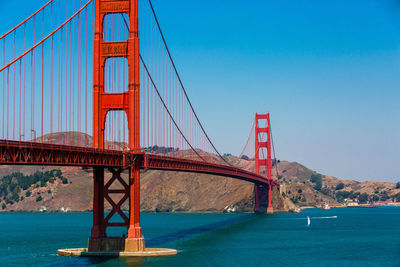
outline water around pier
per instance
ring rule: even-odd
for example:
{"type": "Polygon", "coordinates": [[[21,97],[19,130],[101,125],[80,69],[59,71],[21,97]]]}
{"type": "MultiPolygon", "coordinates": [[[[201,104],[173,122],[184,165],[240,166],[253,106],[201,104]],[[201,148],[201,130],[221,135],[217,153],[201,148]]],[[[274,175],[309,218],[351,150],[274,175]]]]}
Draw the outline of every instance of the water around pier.
{"type": "Polygon", "coordinates": [[[55,214],[19,213],[0,213],[0,265],[50,266],[91,265],[97,264],[101,266],[137,265],[142,266],[291,266],[400,266],[400,208],[384,208],[352,208],[342,209],[334,208],[327,211],[316,209],[307,210],[299,214],[254,215],[250,214],[142,214],[142,226],[147,246],[174,248],[178,250],[178,256],[163,258],[133,259],[98,259],[61,257],[56,254],[58,248],[86,247],[91,225],[91,213],[59,213],[55,214]],[[310,226],[307,226],[307,215],[310,219],[310,226]]]}

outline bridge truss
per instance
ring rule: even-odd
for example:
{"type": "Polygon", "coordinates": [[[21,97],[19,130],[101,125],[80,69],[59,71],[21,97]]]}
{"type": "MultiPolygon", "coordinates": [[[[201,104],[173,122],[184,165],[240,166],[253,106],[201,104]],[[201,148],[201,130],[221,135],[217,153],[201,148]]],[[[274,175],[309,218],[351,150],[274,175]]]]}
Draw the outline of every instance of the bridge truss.
{"type": "Polygon", "coordinates": [[[84,3],[80,0],[50,0],[36,12],[5,34],[0,37],[0,93],[2,105],[0,109],[0,164],[15,165],[46,165],[88,167],[93,168],[93,227],[88,249],[102,251],[116,246],[125,251],[143,251],[145,247],[140,225],[140,169],[148,169],[212,174],[244,180],[255,184],[255,210],[259,212],[272,212],[271,193],[272,187],[279,187],[279,183],[272,179],[271,130],[269,114],[263,115],[257,114],[248,140],[238,159],[231,160],[218,151],[205,130],[196,113],[180,77],[163,34],[153,6],[150,0],[89,0],[84,3]],[[107,227],[127,227],[127,237],[116,240],[107,237],[107,227]],[[254,152],[248,152],[247,160],[241,159],[250,146],[250,140],[254,140],[254,152]],[[122,181],[121,174],[123,170],[129,170],[129,182],[122,181]],[[125,201],[129,202],[130,209],[127,216],[121,208],[125,201]],[[105,216],[104,202],[109,202],[113,209],[105,216]],[[105,169],[112,173],[112,178],[106,182],[104,178],[105,169]],[[111,222],[110,218],[115,214],[119,214],[121,222],[111,222]],[[112,189],[112,183],[122,183],[122,189],[112,189]],[[117,194],[121,195],[119,202],[112,197],[117,194]],[[255,164],[254,172],[250,166],[253,159],[255,164]],[[265,120],[265,125],[260,125],[259,120],[265,120]]]}

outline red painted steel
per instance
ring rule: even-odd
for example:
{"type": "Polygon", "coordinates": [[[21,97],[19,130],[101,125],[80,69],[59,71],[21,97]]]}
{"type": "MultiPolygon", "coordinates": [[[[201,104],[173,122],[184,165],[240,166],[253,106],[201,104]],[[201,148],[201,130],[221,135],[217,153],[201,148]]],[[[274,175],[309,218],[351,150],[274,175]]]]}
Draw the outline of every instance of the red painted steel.
{"type": "Polygon", "coordinates": [[[124,158],[124,154],[119,151],[106,150],[71,146],[35,143],[29,142],[24,142],[0,140],[0,164],[9,165],[43,165],[89,167],[108,167],[123,166],[124,158]]]}
{"type": "MultiPolygon", "coordinates": [[[[266,177],[268,181],[272,181],[272,176],[271,169],[272,171],[271,150],[271,138],[270,117],[270,113],[264,114],[256,114],[255,119],[255,170],[256,174],[260,174],[260,168],[265,166],[266,172],[266,177]],[[265,126],[260,126],[260,120],[265,120],[266,122],[265,126]],[[260,149],[264,148],[267,150],[267,155],[264,155],[263,151],[260,153],[260,149]],[[259,156],[263,153],[263,158],[259,156]]],[[[273,212],[272,203],[272,199],[271,195],[272,189],[271,182],[267,184],[255,184],[254,190],[255,192],[255,211],[260,212],[264,212],[266,211],[270,213],[273,212]]]]}
{"type": "Polygon", "coordinates": [[[112,174],[112,177],[107,183],[104,187],[104,197],[108,202],[111,205],[112,209],[108,215],[104,219],[104,224],[106,227],[116,225],[110,222],[111,217],[117,212],[123,220],[122,226],[129,225],[129,220],[126,215],[122,212],[121,207],[124,202],[129,198],[130,189],[128,184],[122,179],[121,174],[123,170],[122,168],[109,168],[109,170],[112,174]],[[124,189],[110,189],[111,185],[117,181],[124,189]],[[119,201],[116,204],[110,194],[118,194],[122,195],[119,201]]]}
{"type": "MultiPolygon", "coordinates": [[[[95,0],[95,27],[94,50],[93,89],[93,142],[94,148],[104,149],[104,134],[106,117],[108,112],[112,110],[122,110],[126,113],[127,117],[129,133],[128,141],[129,151],[136,153],[140,153],[140,98],[139,91],[140,87],[139,66],[139,47],[138,24],[138,0],[115,1],[103,0],[95,0]],[[105,63],[108,58],[123,57],[127,59],[129,68],[128,71],[128,92],[120,93],[105,93],[104,78],[105,80],[105,63]],[[129,37],[127,41],[104,41],[104,20],[105,16],[116,13],[125,14],[129,15],[129,37]]],[[[106,228],[109,226],[119,226],[123,225],[128,227],[128,238],[142,238],[140,223],[140,167],[135,160],[130,167],[129,185],[126,190],[129,190],[129,196],[127,192],[118,204],[113,203],[111,198],[106,194],[104,196],[108,201],[112,205],[113,209],[105,219],[102,227],[106,228]],[[114,224],[108,223],[108,219],[116,212],[124,218],[124,223],[120,224],[114,224]],[[121,209],[121,204],[129,198],[130,205],[129,218],[125,218],[121,209]]],[[[96,180],[96,175],[101,172],[100,176],[103,176],[104,170],[95,170],[93,179],[96,180]]],[[[94,197],[102,197],[99,193],[95,192],[94,197]]],[[[93,238],[101,238],[94,232],[93,238]]],[[[117,179],[111,179],[111,184],[117,179]]],[[[116,177],[115,172],[112,177],[116,177]]],[[[95,190],[100,190],[97,186],[95,190]]]]}
{"type": "Polygon", "coordinates": [[[93,224],[91,232],[91,236],[98,237],[106,237],[106,231],[104,223],[104,167],[95,167],[93,171],[93,176],[97,178],[93,180],[93,224]]]}
{"type": "Polygon", "coordinates": [[[226,177],[230,177],[243,180],[257,184],[269,184],[279,188],[279,184],[273,180],[267,180],[264,176],[237,168],[229,166],[201,161],[141,153],[136,153],[108,150],[59,145],[0,140],[0,164],[5,165],[38,165],[61,166],[90,167],[110,168],[110,167],[126,169],[136,162],[140,169],[147,169],[186,172],[202,173],[226,177]]]}
{"type": "MultiPolygon", "coordinates": [[[[65,22],[61,23],[59,6],[59,26],[53,30],[52,19],[50,33],[45,35],[45,19],[44,10],[48,5],[53,17],[53,6],[50,1],[37,12],[42,12],[42,31],[36,31],[36,13],[16,27],[24,26],[24,49],[19,57],[16,53],[16,38],[14,34],[14,58],[7,64],[4,56],[1,70],[3,78],[3,133],[2,138],[9,139],[10,132],[14,141],[0,140],[0,164],[15,165],[47,165],[89,167],[93,168],[93,219],[92,238],[107,237],[107,226],[124,226],[128,228],[128,238],[142,238],[140,223],[140,169],[150,169],[211,174],[245,180],[255,184],[256,211],[271,210],[271,187],[280,185],[271,179],[271,134],[269,114],[256,114],[255,125],[255,155],[256,173],[237,168],[221,156],[202,126],[187,95],[179,76],[150,1],[149,7],[155,21],[146,26],[150,32],[150,44],[144,45],[144,55],[139,54],[138,0],[88,0],[83,6],[70,16],[66,5],[65,22]],[[89,146],[88,136],[83,140],[74,140],[73,132],[81,129],[81,92],[82,67],[87,71],[88,13],[86,9],[85,65],[80,64],[82,56],[78,46],[82,43],[80,17],[91,2],[95,3],[93,62],[93,148],[89,146]],[[128,151],[106,150],[105,146],[110,139],[105,140],[106,116],[111,111],[123,111],[126,115],[128,126],[128,151]],[[109,41],[104,40],[104,18],[112,14],[121,14],[129,33],[127,40],[109,41]],[[125,71],[119,67],[106,70],[106,60],[126,57],[128,69],[128,88],[126,92],[117,92],[113,86],[121,85],[120,81],[111,80],[112,92],[105,92],[105,81],[111,77],[117,77],[120,71],[125,78],[125,71]],[[28,136],[25,131],[25,72],[30,73],[31,114],[26,118],[30,123],[31,142],[20,142],[28,136]],[[19,136],[16,136],[16,73],[19,66],[20,71],[19,84],[19,107],[24,113],[19,112],[19,136]],[[50,87],[50,140],[43,135],[48,131],[46,124],[46,87],[50,87]],[[33,17],[33,46],[26,50],[26,22],[33,17]],[[58,79],[54,79],[53,70],[56,64],[54,53],[56,32],[60,49],[58,60],[58,79]],[[50,63],[50,84],[46,82],[45,63],[48,56],[50,63]],[[53,114],[53,98],[56,94],[58,98],[58,114],[53,114]],[[140,104],[144,104],[142,123],[144,134],[140,134],[140,104]],[[122,204],[129,200],[129,216],[125,215],[121,209],[122,204]],[[121,179],[121,172],[129,168],[129,183],[121,179]],[[104,208],[105,201],[109,202],[113,210],[105,216],[104,208]],[[117,223],[109,221],[114,214],[119,214],[123,221],[117,223]],[[58,133],[53,133],[53,116],[57,117],[58,133]],[[50,57],[45,52],[45,41],[51,42],[50,57]],[[143,93],[140,97],[140,66],[142,70],[143,93]],[[259,127],[258,122],[261,118],[267,120],[267,127],[259,127]],[[112,179],[105,181],[105,170],[112,172],[112,179]],[[268,150],[266,157],[260,157],[260,148],[268,150]],[[122,183],[122,189],[114,189],[113,183],[122,183]],[[115,194],[123,195],[118,202],[112,199],[115,194]],[[258,140],[259,134],[266,135],[268,140],[258,140]],[[73,35],[75,22],[78,24],[77,36],[73,35]],[[42,33],[42,40],[35,42],[35,36],[42,33]],[[39,62],[35,64],[35,50],[40,57],[39,62]],[[260,173],[260,167],[266,167],[266,174],[260,173]],[[219,158],[219,163],[206,162],[219,158]],[[49,144],[57,141],[62,145],[49,144]],[[36,140],[36,134],[41,134],[40,138],[36,140]],[[39,92],[35,85],[41,85],[39,92]],[[35,105],[39,107],[35,115],[35,105]],[[128,22],[123,14],[129,16],[128,22]],[[52,138],[58,134],[58,140],[52,138]],[[141,136],[144,147],[140,144],[141,136]],[[55,86],[60,87],[53,92],[55,86]],[[25,71],[26,63],[29,70],[25,71]]],[[[110,123],[111,130],[108,134],[112,142],[122,127],[119,113],[118,119],[110,123]]],[[[87,76],[85,76],[85,133],[87,133],[87,76]]],[[[3,49],[6,55],[6,35],[3,49]]]]}

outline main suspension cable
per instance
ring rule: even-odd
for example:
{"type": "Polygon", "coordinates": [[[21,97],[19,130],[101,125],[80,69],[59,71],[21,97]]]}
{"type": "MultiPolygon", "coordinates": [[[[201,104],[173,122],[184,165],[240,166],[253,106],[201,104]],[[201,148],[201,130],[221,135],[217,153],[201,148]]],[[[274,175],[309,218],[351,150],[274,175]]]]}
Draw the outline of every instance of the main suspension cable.
{"type": "Polygon", "coordinates": [[[48,2],[38,10],[30,16],[13,28],[6,33],[1,36],[0,35],[0,40],[4,38],[11,33],[16,30],[21,26],[24,24],[37,14],[45,8],[51,3],[54,1],[52,0],[51,0],[48,2]]]}
{"type": "Polygon", "coordinates": [[[279,181],[279,173],[277,163],[278,163],[277,160],[275,152],[274,144],[273,140],[273,136],[272,132],[271,121],[270,124],[270,128],[271,140],[273,151],[275,163],[277,178],[279,181]]]}
{"type": "Polygon", "coordinates": [[[208,141],[213,148],[214,150],[223,161],[229,165],[232,166],[220,153],[212,142],[205,130],[198,117],[196,113],[190,100],[189,99],[186,91],[183,84],[171,55],[170,51],[168,47],[162,31],[153,6],[151,0],[148,0],[150,6],[156,23],[158,28],[168,55],[175,72],[176,75],[181,86],[182,90],[195,117],[199,125],[208,141]]]}
{"type": "Polygon", "coordinates": [[[61,29],[73,19],[92,2],[95,0],[89,0],[85,5],[74,14],[67,20],[57,28],[39,42],[26,51],[18,57],[16,58],[5,66],[0,69],[0,73],[1,72],[6,69],[25,56],[36,48],[43,43],[61,29]]]}
{"type": "Polygon", "coordinates": [[[253,120],[253,125],[252,123],[251,129],[246,142],[245,145],[239,155],[232,163],[233,165],[236,161],[240,161],[239,160],[242,156],[249,143],[250,139],[255,127],[255,120],[253,120]]]}
{"type": "Polygon", "coordinates": [[[177,124],[175,120],[169,110],[167,106],[162,98],[158,89],[144,61],[141,55],[139,55],[141,61],[154,88],[169,116],[177,129],[186,142],[191,148],[202,160],[206,162],[206,160],[202,157],[200,155],[193,147],[181,130],[177,124]]]}

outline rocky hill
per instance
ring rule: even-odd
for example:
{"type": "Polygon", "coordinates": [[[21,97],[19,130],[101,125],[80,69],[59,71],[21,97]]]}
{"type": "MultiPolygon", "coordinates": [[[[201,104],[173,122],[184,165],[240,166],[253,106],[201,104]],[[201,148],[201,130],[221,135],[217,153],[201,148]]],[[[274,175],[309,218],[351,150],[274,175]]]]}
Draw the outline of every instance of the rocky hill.
{"type": "MultiPolygon", "coordinates": [[[[234,179],[202,174],[175,172],[164,172],[152,170],[141,171],[141,211],[180,212],[222,212],[227,210],[240,212],[253,211],[254,188],[251,183],[234,179]]],[[[92,170],[72,167],[43,167],[21,166],[0,166],[0,211],[36,211],[43,209],[50,211],[79,211],[92,210],[92,170]],[[61,174],[50,176],[55,172],[60,170],[61,174]],[[31,183],[25,183],[27,179],[31,183]]],[[[83,146],[91,145],[92,141],[91,137],[80,133],[71,132],[48,135],[40,137],[36,141],[59,144],[66,143],[83,146]]],[[[274,209],[278,211],[286,211],[296,208],[289,199],[282,196],[276,189],[273,193],[274,209]]],[[[217,158],[202,151],[196,151],[211,161],[217,162],[217,158]]],[[[123,148],[124,144],[105,143],[108,148],[117,149],[123,148]]],[[[182,151],[173,152],[184,154],[188,158],[194,157],[193,153],[182,151]]],[[[154,147],[151,151],[164,151],[172,148],[162,148],[154,147]]],[[[248,165],[247,161],[239,159],[239,164],[248,165]]],[[[106,182],[111,176],[110,172],[106,172],[106,182]]],[[[127,173],[123,173],[123,177],[127,183],[127,173]]],[[[122,208],[128,209],[127,205],[122,208]]]]}
{"type": "MultiPolygon", "coordinates": [[[[221,212],[226,211],[247,212],[253,210],[254,189],[251,183],[234,179],[202,174],[175,172],[165,172],[148,170],[141,172],[141,210],[149,212],[221,212]]],[[[92,173],[90,169],[66,167],[0,166],[0,211],[37,211],[45,207],[48,211],[79,211],[92,210],[92,173]],[[20,181],[31,181],[22,183],[20,181]]],[[[273,178],[281,181],[281,194],[276,189],[273,193],[273,202],[275,211],[288,211],[296,208],[295,204],[299,206],[317,206],[325,202],[331,205],[340,205],[345,197],[356,198],[367,195],[368,200],[377,199],[400,198],[400,189],[396,189],[396,184],[384,182],[366,182],[362,183],[350,180],[341,180],[334,177],[319,174],[295,162],[279,161],[274,164],[273,178]]],[[[73,139],[77,143],[90,145],[92,138],[79,133],[64,133],[44,137],[45,142],[61,143],[68,138],[73,139]]],[[[238,159],[230,155],[226,160],[233,161],[249,171],[254,170],[254,160],[238,159]]],[[[110,178],[110,174],[106,172],[106,180],[110,178]]],[[[123,178],[127,180],[127,174],[123,174],[123,178]]],[[[116,144],[122,148],[124,144],[116,144]]]]}
{"type": "MultiPolygon", "coordinates": [[[[234,179],[208,175],[176,172],[145,171],[141,172],[141,211],[152,212],[222,212],[227,210],[239,212],[253,211],[253,185],[247,182],[234,179]]],[[[62,179],[56,176],[53,181],[49,181],[44,184],[40,181],[24,189],[19,187],[17,197],[12,197],[13,193],[9,192],[6,196],[2,196],[0,200],[1,211],[38,211],[45,207],[47,211],[60,211],[64,210],[77,211],[83,211],[92,209],[92,179],[90,170],[83,170],[79,168],[66,167],[58,168],[50,167],[0,166],[0,176],[4,177],[16,173],[21,173],[25,175],[30,175],[36,172],[42,173],[51,172],[56,169],[62,171],[62,179]]],[[[274,209],[278,211],[287,211],[295,208],[291,201],[282,197],[276,189],[273,193],[274,209]]],[[[106,180],[110,178],[110,174],[106,173],[106,180]]],[[[127,180],[127,174],[123,174],[124,179],[127,180]]],[[[126,204],[123,208],[127,209],[126,204]]]]}
{"type": "Polygon", "coordinates": [[[372,202],[380,200],[384,201],[390,199],[400,201],[400,183],[396,184],[388,182],[374,181],[359,182],[352,180],[346,180],[340,179],[327,175],[323,175],[309,169],[302,165],[295,162],[290,162],[282,161],[277,164],[278,173],[280,174],[279,179],[282,185],[282,190],[283,195],[288,196],[296,205],[303,206],[319,206],[325,202],[333,206],[341,206],[345,198],[358,200],[362,203],[372,202]]]}

